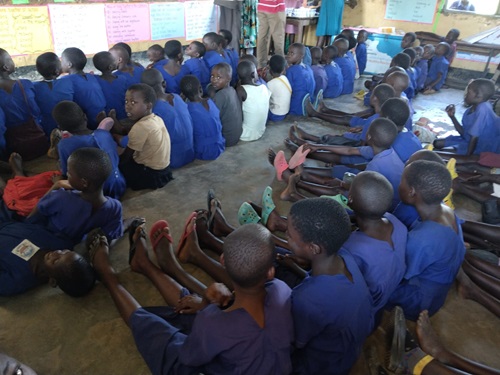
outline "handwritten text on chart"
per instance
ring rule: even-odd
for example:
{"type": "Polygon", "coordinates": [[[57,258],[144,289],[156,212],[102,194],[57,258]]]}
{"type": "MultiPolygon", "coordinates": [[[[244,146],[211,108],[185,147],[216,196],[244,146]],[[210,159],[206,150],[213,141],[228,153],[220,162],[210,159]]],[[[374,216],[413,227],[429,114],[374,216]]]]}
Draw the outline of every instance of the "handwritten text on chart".
{"type": "Polygon", "coordinates": [[[415,22],[432,24],[436,10],[437,0],[387,0],[385,19],[393,20],[415,22]]]}
{"type": "Polygon", "coordinates": [[[164,39],[178,37],[184,37],[185,33],[184,26],[184,3],[172,2],[174,3],[156,3],[150,4],[151,39],[154,40],[164,39]]]}
{"type": "Polygon", "coordinates": [[[123,42],[144,41],[150,39],[149,20],[149,7],[147,3],[129,4],[117,4],[105,4],[106,27],[108,40],[109,44],[114,44],[118,42],[123,42]]]}
{"type": "Polygon", "coordinates": [[[190,40],[202,38],[205,33],[216,30],[216,12],[215,7],[212,1],[185,1],[186,23],[186,40],[190,40]]]}

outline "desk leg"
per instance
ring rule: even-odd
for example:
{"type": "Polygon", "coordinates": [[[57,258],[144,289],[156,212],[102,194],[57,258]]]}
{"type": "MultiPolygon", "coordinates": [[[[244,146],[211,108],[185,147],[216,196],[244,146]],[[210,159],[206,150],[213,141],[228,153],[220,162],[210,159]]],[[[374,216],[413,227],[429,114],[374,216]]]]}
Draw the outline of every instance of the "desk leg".
{"type": "Polygon", "coordinates": [[[298,25],[298,31],[297,38],[296,42],[299,43],[303,43],[303,34],[304,26],[302,22],[299,22],[298,25]]]}

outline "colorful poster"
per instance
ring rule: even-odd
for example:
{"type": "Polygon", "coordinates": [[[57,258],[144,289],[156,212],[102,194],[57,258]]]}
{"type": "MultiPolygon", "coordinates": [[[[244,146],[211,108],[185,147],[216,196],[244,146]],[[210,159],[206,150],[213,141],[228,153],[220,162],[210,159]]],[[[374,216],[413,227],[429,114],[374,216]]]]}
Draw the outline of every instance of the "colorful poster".
{"type": "Polygon", "coordinates": [[[91,54],[103,51],[108,50],[108,44],[106,34],[104,4],[64,5],[48,4],[55,52],[59,56],[65,48],[72,47],[78,47],[86,54],[91,54]]]}
{"type": "Polygon", "coordinates": [[[174,2],[172,3],[154,3],[149,6],[150,11],[151,33],[151,39],[155,40],[173,38],[185,36],[185,30],[184,19],[185,15],[184,10],[184,3],[174,2]]]}
{"type": "Polygon", "coordinates": [[[26,7],[12,7],[2,6],[0,9],[0,18],[3,22],[0,22],[0,46],[14,56],[30,54],[39,54],[53,50],[52,41],[50,37],[50,27],[48,11],[46,6],[26,7]]]}
{"type": "Polygon", "coordinates": [[[216,9],[212,1],[188,1],[184,3],[185,5],[186,40],[200,39],[208,32],[215,32],[217,29],[216,9]]]}
{"type": "Polygon", "coordinates": [[[105,4],[106,27],[108,43],[110,44],[114,44],[118,42],[129,42],[150,40],[149,13],[149,7],[147,3],[128,4],[124,3],[117,3],[113,4],[105,4]]]}
{"type": "Polygon", "coordinates": [[[401,21],[407,21],[412,22],[432,24],[436,13],[437,0],[387,0],[385,19],[401,21]]]}

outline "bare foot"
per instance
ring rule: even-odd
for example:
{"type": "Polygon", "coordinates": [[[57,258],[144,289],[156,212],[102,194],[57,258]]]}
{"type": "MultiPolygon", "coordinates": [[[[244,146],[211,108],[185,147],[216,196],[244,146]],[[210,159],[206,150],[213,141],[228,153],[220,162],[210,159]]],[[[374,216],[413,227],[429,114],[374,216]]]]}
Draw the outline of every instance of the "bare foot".
{"type": "Polygon", "coordinates": [[[186,228],[187,232],[191,232],[186,238],[181,245],[181,246],[177,251],[177,256],[179,260],[183,263],[191,263],[196,264],[197,252],[202,252],[199,246],[197,234],[195,228],[196,218],[193,218],[186,228]]]}
{"type": "MultiPolygon", "coordinates": [[[[286,217],[281,216],[275,208],[269,215],[266,227],[272,232],[278,231],[282,232],[286,232],[287,228],[287,221],[286,217]]],[[[249,202],[252,207],[256,211],[259,216],[262,216],[262,207],[252,202],[249,202]]]]}
{"type": "Polygon", "coordinates": [[[276,153],[273,149],[269,148],[268,151],[268,160],[272,167],[273,166],[274,168],[274,161],[276,157],[276,153]]]}
{"type": "Polygon", "coordinates": [[[433,328],[431,324],[427,309],[421,312],[417,321],[416,330],[417,337],[421,348],[425,353],[429,354],[436,359],[439,360],[442,355],[446,350],[443,346],[437,334],[433,328]]]}
{"type": "Polygon", "coordinates": [[[294,152],[298,149],[299,146],[295,143],[293,142],[288,138],[287,137],[284,141],[285,146],[289,149],[294,152]]]}
{"type": "Polygon", "coordinates": [[[152,242],[156,242],[158,237],[162,236],[157,243],[153,250],[157,259],[159,267],[168,275],[174,276],[181,266],[179,264],[176,258],[173,246],[167,237],[171,235],[168,227],[158,229],[156,232],[151,234],[151,238],[152,242]]]}
{"type": "Polygon", "coordinates": [[[198,241],[201,248],[207,248],[212,250],[220,254],[222,253],[222,248],[223,242],[209,231],[208,220],[208,212],[204,211],[199,212],[196,220],[196,232],[198,237],[198,241]]]}
{"type": "Polygon", "coordinates": [[[312,117],[316,117],[317,115],[317,113],[312,104],[310,101],[307,101],[306,106],[306,112],[307,116],[312,117]]]}
{"type": "Polygon", "coordinates": [[[280,198],[285,201],[290,201],[294,202],[300,199],[299,196],[301,195],[297,192],[296,188],[296,184],[300,181],[300,177],[301,177],[300,173],[295,173],[288,178],[288,182],[287,186],[284,191],[280,194],[280,198]]]}
{"type": "Polygon", "coordinates": [[[326,109],[326,105],[325,105],[323,100],[322,100],[318,103],[318,107],[317,112],[322,112],[326,109]]]}
{"type": "Polygon", "coordinates": [[[466,299],[470,299],[473,290],[475,286],[473,282],[461,267],[457,275],[456,279],[458,283],[457,290],[461,298],[466,299]]]}
{"type": "Polygon", "coordinates": [[[9,158],[9,164],[13,172],[13,176],[25,176],[23,169],[23,161],[21,156],[17,153],[12,153],[9,158]]]}
{"type": "Polygon", "coordinates": [[[299,127],[297,123],[294,123],[293,127],[294,129],[294,131],[301,139],[308,140],[308,138],[309,134],[308,134],[299,127]]]}
{"type": "Polygon", "coordinates": [[[152,264],[148,256],[146,247],[145,234],[144,230],[145,224],[142,224],[136,228],[136,230],[131,240],[135,243],[135,251],[130,261],[131,271],[139,273],[144,274],[145,269],[152,264]]]}
{"type": "Polygon", "coordinates": [[[295,133],[296,124],[295,124],[291,126],[290,126],[288,134],[288,139],[290,139],[292,141],[297,143],[298,139],[299,140],[295,133]]]}

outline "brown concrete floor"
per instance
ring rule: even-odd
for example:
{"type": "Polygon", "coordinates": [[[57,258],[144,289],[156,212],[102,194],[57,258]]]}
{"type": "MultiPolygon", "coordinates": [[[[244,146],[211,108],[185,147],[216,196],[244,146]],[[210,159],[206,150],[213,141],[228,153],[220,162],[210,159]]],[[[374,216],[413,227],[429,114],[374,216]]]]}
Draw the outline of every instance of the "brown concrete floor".
{"type": "MultiPolygon", "coordinates": [[[[28,364],[42,375],[91,375],[118,374],[128,375],[149,374],[148,369],[136,349],[130,332],[119,316],[105,288],[99,283],[88,296],[78,299],[69,298],[59,290],[43,286],[19,296],[0,299],[0,350],[28,364]]],[[[196,162],[174,173],[175,180],[157,191],[128,192],[123,199],[124,216],[144,216],[150,225],[162,217],[169,221],[175,242],[179,239],[185,219],[192,210],[206,207],[206,190],[213,188],[222,202],[224,212],[231,223],[237,224],[237,209],[244,200],[259,201],[263,190],[268,184],[273,187],[275,201],[281,213],[286,214],[291,205],[278,199],[284,185],[275,179],[273,168],[267,163],[267,147],[284,148],[282,142],[293,120],[297,120],[306,129],[312,132],[323,133],[341,130],[314,119],[294,118],[279,124],[270,124],[263,138],[257,142],[241,144],[228,150],[215,162],[196,162]]],[[[500,369],[500,333],[498,319],[477,303],[459,298],[452,288],[443,309],[432,318],[433,325],[446,345],[460,354],[500,369]]],[[[127,239],[121,239],[111,251],[111,259],[123,284],[143,305],[162,305],[163,301],[151,283],[143,276],[131,272],[127,263],[128,249],[127,239]]],[[[416,119],[420,114],[438,117],[445,127],[451,124],[441,110],[448,104],[460,102],[463,94],[456,90],[445,90],[432,98],[420,97],[415,101],[416,119]]],[[[360,103],[347,96],[328,103],[333,107],[346,111],[355,111],[362,108],[360,103]]],[[[478,206],[459,199],[459,215],[469,218],[478,218],[478,206]]],[[[28,171],[36,172],[56,167],[54,162],[44,158],[27,164],[28,171]]],[[[365,358],[362,355],[351,374],[368,375],[365,358]]],[[[212,281],[203,271],[187,264],[186,269],[205,283],[212,281]]],[[[372,338],[383,354],[379,333],[372,338]]]]}

